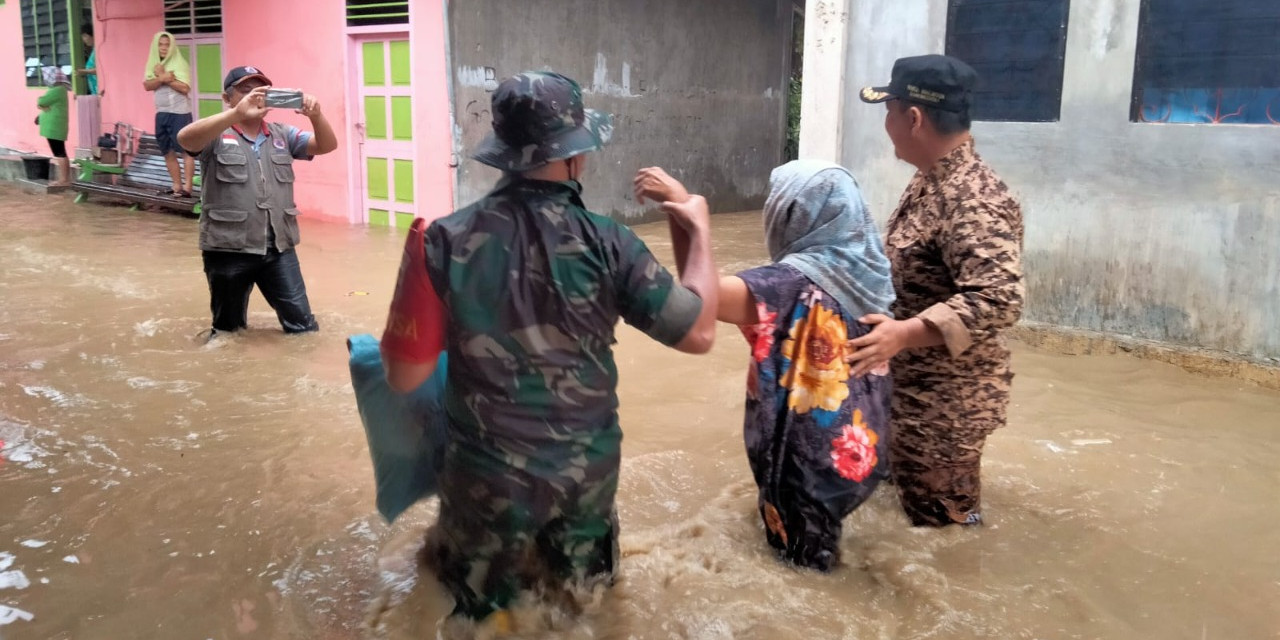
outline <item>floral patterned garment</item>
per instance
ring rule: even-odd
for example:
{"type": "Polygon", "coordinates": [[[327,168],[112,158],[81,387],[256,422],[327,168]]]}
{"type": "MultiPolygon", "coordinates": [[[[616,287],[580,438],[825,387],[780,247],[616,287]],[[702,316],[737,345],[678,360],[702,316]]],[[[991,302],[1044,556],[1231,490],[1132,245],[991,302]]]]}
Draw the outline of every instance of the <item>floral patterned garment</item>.
{"type": "Polygon", "coordinates": [[[892,386],[887,367],[861,379],[852,378],[850,368],[844,361],[845,342],[869,332],[802,273],[784,264],[773,264],[740,273],[757,303],[760,323],[742,329],[753,351],[748,378],[744,433],[748,457],[759,491],[759,508],[766,527],[768,541],[787,561],[827,572],[840,562],[841,520],[868,498],[882,479],[888,476],[889,402],[892,386]]]}

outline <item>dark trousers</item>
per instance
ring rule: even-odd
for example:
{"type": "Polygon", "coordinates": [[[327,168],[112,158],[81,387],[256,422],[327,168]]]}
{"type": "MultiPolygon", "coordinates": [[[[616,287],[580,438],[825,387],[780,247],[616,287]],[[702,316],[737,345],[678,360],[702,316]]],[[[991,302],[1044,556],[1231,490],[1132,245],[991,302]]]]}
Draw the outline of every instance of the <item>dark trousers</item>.
{"type": "Polygon", "coordinates": [[[287,333],[317,331],[319,327],[311,311],[296,252],[291,249],[282,253],[273,248],[265,255],[210,251],[203,252],[204,269],[209,285],[214,329],[218,331],[235,331],[247,327],[247,312],[250,295],[255,284],[276,313],[283,330],[287,333]]]}

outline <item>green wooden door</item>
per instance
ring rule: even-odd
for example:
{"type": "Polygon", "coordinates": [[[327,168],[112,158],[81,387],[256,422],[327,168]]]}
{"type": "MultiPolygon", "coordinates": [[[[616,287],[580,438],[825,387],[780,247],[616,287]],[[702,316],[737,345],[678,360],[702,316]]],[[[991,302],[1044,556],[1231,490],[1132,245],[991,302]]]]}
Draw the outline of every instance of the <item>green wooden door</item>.
{"type": "Polygon", "coordinates": [[[357,58],[360,62],[359,89],[360,120],[357,124],[357,132],[362,131],[361,161],[364,180],[363,201],[363,218],[368,224],[406,228],[416,216],[413,136],[412,81],[410,49],[408,39],[384,38],[356,40],[357,58]]]}
{"type": "Polygon", "coordinates": [[[193,90],[193,114],[197,119],[220,113],[225,107],[222,95],[222,85],[224,69],[223,60],[223,47],[220,38],[180,38],[191,69],[193,90]]]}

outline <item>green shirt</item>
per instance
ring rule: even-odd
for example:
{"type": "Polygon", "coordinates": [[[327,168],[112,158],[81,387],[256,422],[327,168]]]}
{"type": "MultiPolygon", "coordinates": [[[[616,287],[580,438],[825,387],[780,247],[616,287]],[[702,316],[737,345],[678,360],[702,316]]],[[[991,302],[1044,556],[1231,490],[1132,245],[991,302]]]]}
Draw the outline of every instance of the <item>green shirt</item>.
{"type": "MultiPolygon", "coordinates": [[[[95,73],[86,75],[88,90],[91,95],[98,95],[98,75],[95,73]]],[[[90,53],[87,59],[85,67],[86,70],[96,70],[96,49],[90,53]]]]}
{"type": "Polygon", "coordinates": [[[40,112],[39,123],[40,135],[47,139],[65,141],[68,136],[68,121],[69,113],[67,88],[63,86],[52,86],[38,99],[37,106],[48,108],[40,112]]]}
{"type": "Polygon", "coordinates": [[[428,272],[448,311],[449,370],[446,397],[452,442],[477,454],[473,461],[500,473],[504,467],[516,467],[546,478],[601,463],[601,473],[617,466],[621,436],[617,418],[617,370],[612,353],[615,326],[620,318],[665,345],[677,344],[693,325],[701,309],[701,298],[678,283],[628,227],[585,210],[577,184],[507,178],[478,203],[432,223],[426,234],[428,272]]]}

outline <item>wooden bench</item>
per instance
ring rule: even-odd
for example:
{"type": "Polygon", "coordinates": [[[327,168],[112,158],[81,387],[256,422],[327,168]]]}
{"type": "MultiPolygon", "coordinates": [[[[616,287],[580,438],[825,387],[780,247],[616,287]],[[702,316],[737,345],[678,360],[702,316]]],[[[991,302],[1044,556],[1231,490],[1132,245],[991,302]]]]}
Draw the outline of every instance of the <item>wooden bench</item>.
{"type": "MultiPolygon", "coordinates": [[[[193,197],[187,198],[159,193],[172,187],[172,183],[166,165],[153,136],[144,135],[139,138],[138,148],[126,166],[105,164],[86,159],[75,162],[81,171],[72,188],[78,192],[75,202],[82,203],[92,194],[130,203],[134,211],[143,205],[150,205],[197,216],[201,213],[199,192],[200,178],[198,170],[194,180],[193,197]]],[[[188,156],[184,162],[199,164],[188,156]]]]}

